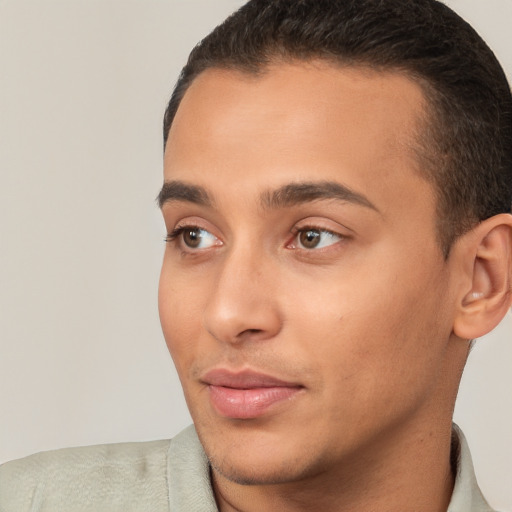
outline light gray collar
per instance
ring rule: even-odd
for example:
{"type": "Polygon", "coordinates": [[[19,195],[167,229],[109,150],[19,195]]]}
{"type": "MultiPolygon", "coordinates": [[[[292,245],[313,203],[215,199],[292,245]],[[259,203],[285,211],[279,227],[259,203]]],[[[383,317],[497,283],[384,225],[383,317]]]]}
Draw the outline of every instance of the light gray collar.
{"type": "Polygon", "coordinates": [[[193,426],[190,426],[171,440],[168,453],[167,477],[168,481],[170,511],[218,512],[210,479],[210,473],[208,461],[193,426]]]}
{"type": "Polygon", "coordinates": [[[467,442],[462,432],[458,426],[453,423],[453,430],[458,440],[459,449],[456,478],[451,500],[448,508],[448,512],[495,512],[486,501],[481,492],[477,483],[471,456],[467,442]]]}

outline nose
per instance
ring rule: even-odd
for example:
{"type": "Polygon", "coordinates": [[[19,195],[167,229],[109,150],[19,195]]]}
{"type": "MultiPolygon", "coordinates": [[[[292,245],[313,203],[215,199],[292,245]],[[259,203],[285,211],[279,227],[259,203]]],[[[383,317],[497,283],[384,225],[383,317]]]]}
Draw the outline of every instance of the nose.
{"type": "Polygon", "coordinates": [[[277,292],[278,284],[278,265],[267,261],[264,255],[247,250],[233,251],[225,256],[217,274],[216,282],[205,308],[203,321],[205,328],[216,340],[227,343],[240,343],[244,341],[261,341],[270,339],[277,335],[281,328],[281,315],[279,309],[277,292]]]}

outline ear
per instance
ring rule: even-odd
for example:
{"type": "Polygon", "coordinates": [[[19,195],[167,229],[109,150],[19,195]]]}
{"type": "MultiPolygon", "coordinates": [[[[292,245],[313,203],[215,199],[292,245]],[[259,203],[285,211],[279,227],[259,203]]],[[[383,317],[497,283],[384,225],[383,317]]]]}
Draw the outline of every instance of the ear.
{"type": "Polygon", "coordinates": [[[453,331],[458,337],[469,340],[483,336],[496,327],[505,315],[512,304],[512,215],[506,214],[499,214],[483,221],[470,232],[463,236],[456,255],[460,260],[463,277],[457,304],[457,308],[453,331]]]}

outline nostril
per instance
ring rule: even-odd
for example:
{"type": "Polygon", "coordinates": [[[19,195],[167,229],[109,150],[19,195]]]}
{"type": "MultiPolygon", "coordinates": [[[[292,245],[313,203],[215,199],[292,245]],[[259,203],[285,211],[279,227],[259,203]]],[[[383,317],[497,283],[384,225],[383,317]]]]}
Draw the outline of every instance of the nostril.
{"type": "Polygon", "coordinates": [[[247,339],[256,338],[260,335],[262,335],[265,331],[261,329],[246,329],[239,333],[236,337],[239,340],[243,340],[247,339]]]}

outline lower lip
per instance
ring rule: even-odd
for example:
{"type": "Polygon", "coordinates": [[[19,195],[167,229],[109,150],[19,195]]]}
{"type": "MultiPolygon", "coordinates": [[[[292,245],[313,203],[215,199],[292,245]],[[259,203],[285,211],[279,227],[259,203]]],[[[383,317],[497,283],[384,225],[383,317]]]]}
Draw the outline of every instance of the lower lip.
{"type": "Polygon", "coordinates": [[[223,416],[234,419],[245,419],[256,418],[266,413],[270,408],[279,403],[285,402],[293,397],[303,389],[299,387],[272,387],[243,389],[239,389],[210,385],[210,399],[215,409],[223,416]]]}

